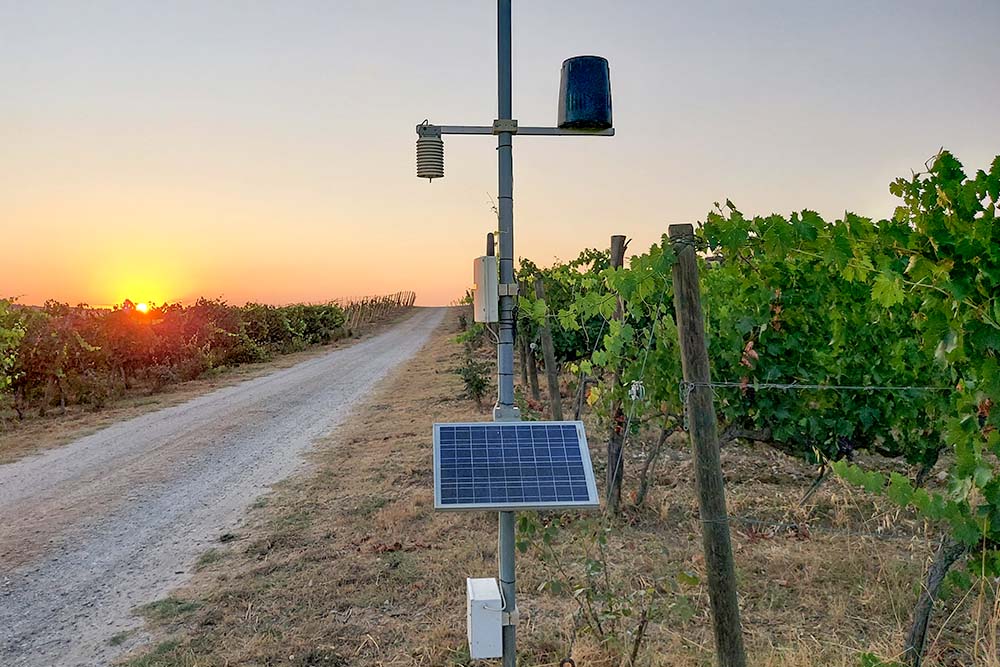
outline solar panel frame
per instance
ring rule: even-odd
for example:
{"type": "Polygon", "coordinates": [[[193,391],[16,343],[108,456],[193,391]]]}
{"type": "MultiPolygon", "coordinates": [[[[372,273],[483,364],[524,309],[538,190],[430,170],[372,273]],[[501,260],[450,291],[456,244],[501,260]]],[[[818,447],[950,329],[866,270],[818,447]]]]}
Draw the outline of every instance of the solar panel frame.
{"type": "MultiPolygon", "coordinates": [[[[543,422],[466,422],[434,423],[433,429],[434,509],[447,511],[480,510],[514,511],[521,510],[577,509],[594,509],[600,506],[584,425],[579,421],[547,421],[543,422]],[[509,433],[510,427],[525,427],[532,430],[553,427],[564,429],[571,427],[573,431],[559,430],[559,441],[549,439],[551,431],[545,430],[545,453],[551,457],[538,463],[543,475],[541,478],[536,468],[534,479],[538,490],[536,497],[505,501],[469,498],[470,502],[461,502],[457,499],[444,501],[442,497],[442,428],[469,427],[469,453],[463,462],[465,466],[454,467],[466,474],[480,472],[484,466],[494,471],[506,466],[521,466],[534,463],[534,448],[528,461],[521,461],[522,450],[516,442],[520,442],[526,431],[515,431],[517,441],[504,442],[499,433],[509,433]],[[566,460],[566,471],[556,480],[554,463],[558,464],[566,460]],[[511,452],[511,448],[517,449],[517,461],[507,461],[505,452],[511,452]],[[547,480],[551,484],[544,487],[537,483],[539,479],[547,480]],[[497,443],[509,447],[498,452],[497,443]],[[473,428],[478,432],[474,441],[472,436],[473,428]],[[544,476],[545,467],[550,469],[549,476],[544,476]],[[471,448],[479,444],[475,456],[471,448]],[[572,499],[566,499],[568,486],[572,499]],[[477,465],[473,467],[473,459],[478,457],[477,465]],[[486,446],[491,437],[493,446],[486,446]],[[570,433],[572,442],[565,440],[570,433]],[[582,465],[582,478],[579,470],[582,465]]],[[[505,496],[522,496],[534,490],[523,486],[526,478],[520,478],[518,482],[504,480],[500,485],[488,486],[495,480],[478,478],[476,494],[482,488],[502,488],[505,496]],[[519,492],[514,489],[516,485],[522,485],[519,492]]],[[[460,485],[458,479],[449,483],[449,493],[460,485]]],[[[468,481],[463,488],[467,496],[472,482],[468,481]]],[[[535,435],[531,433],[530,438],[534,442],[535,435]]]]}

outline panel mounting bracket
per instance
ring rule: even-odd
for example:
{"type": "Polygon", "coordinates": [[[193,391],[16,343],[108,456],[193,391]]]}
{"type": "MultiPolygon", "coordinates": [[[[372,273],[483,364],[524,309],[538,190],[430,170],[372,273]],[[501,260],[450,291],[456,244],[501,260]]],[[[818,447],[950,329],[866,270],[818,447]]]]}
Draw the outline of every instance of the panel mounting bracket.
{"type": "Polygon", "coordinates": [[[493,410],[494,422],[518,422],[521,420],[520,415],[520,409],[516,406],[503,406],[499,404],[496,404],[493,410]]]}
{"type": "Polygon", "coordinates": [[[519,292],[517,283],[506,283],[498,285],[498,296],[517,296],[519,292]]]}
{"type": "Polygon", "coordinates": [[[513,611],[507,612],[501,612],[501,624],[504,626],[516,626],[519,621],[519,611],[516,607],[513,611]]]}

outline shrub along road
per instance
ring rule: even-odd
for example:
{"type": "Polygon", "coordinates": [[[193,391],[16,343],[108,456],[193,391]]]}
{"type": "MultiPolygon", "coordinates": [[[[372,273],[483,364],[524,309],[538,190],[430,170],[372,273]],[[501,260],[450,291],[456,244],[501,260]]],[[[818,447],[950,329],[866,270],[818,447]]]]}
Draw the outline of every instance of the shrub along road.
{"type": "Polygon", "coordinates": [[[267,487],[302,464],[301,454],[317,439],[339,426],[379,380],[418,351],[442,320],[445,309],[420,309],[383,334],[280,371],[208,394],[188,402],[123,422],[55,450],[0,467],[0,664],[16,667],[105,664],[136,641],[135,637],[114,647],[111,638],[140,624],[131,614],[132,607],[154,600],[187,579],[195,557],[236,525],[245,507],[267,487]]]}

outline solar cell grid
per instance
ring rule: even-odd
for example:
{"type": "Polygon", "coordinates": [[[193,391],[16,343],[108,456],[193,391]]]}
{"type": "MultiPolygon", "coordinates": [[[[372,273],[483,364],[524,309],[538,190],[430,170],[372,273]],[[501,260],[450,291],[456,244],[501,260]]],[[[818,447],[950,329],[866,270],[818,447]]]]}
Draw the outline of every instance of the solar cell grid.
{"type": "Polygon", "coordinates": [[[533,422],[512,424],[479,423],[435,424],[435,506],[444,509],[529,508],[597,506],[596,488],[582,424],[578,422],[533,422]]]}

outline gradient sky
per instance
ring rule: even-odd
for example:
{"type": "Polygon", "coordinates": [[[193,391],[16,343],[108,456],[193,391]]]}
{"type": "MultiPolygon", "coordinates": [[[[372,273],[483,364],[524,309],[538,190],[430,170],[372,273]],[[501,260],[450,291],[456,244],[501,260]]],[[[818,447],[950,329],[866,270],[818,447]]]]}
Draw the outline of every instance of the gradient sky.
{"type": "MultiPolygon", "coordinates": [[[[158,2],[58,2],[0,0],[0,295],[103,304],[131,300],[190,300],[200,295],[278,303],[415,289],[422,304],[448,303],[471,283],[471,257],[482,253],[484,234],[495,226],[489,198],[496,189],[495,139],[446,136],[446,178],[430,183],[414,178],[414,125],[426,118],[437,124],[490,124],[496,115],[495,3],[488,1],[158,2]]],[[[833,217],[847,209],[870,216],[887,216],[895,205],[886,185],[947,146],[970,168],[984,167],[1000,149],[1000,2],[638,2],[514,0],[514,115],[525,125],[554,125],[560,64],[568,56],[595,53],[610,59],[616,138],[515,138],[515,252],[541,263],[573,257],[584,246],[605,246],[613,232],[633,236],[632,251],[644,250],[674,222],[702,220],[714,202],[729,198],[748,214],[811,208],[833,217]]]]}

